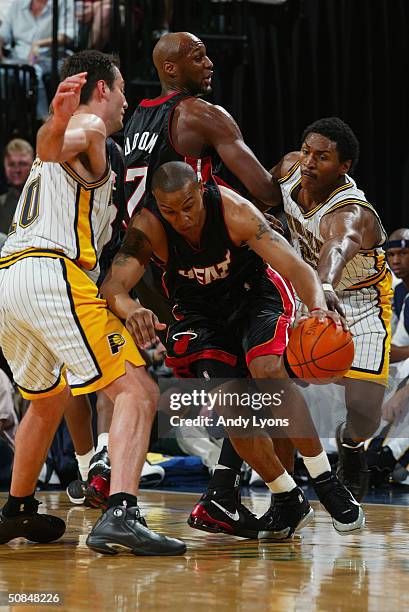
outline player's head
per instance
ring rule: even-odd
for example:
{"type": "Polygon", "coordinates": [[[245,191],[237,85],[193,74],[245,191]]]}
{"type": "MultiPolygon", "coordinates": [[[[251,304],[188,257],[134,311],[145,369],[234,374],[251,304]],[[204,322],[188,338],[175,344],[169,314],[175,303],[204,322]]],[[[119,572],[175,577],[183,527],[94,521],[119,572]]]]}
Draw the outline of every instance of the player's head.
{"type": "Polygon", "coordinates": [[[405,228],[401,228],[394,231],[389,237],[384,247],[386,251],[387,260],[390,267],[396,276],[404,280],[409,279],[409,229],[405,228]]]}
{"type": "Polygon", "coordinates": [[[302,136],[302,143],[300,155],[300,160],[303,188],[313,191],[320,191],[337,183],[342,176],[352,171],[359,158],[359,143],[351,128],[343,121],[336,117],[330,117],[317,120],[306,128],[302,136]]]}
{"type": "Polygon", "coordinates": [[[102,117],[109,126],[109,133],[114,132],[122,128],[124,115],[127,105],[124,93],[124,81],[119,69],[119,63],[116,57],[94,50],[84,50],[69,56],[65,61],[61,70],[61,79],[83,72],[87,72],[86,82],[81,91],[80,104],[85,106],[96,102],[101,108],[102,117]]]}
{"type": "Polygon", "coordinates": [[[160,38],[153,51],[153,61],[157,70],[161,83],[178,90],[182,90],[193,95],[211,93],[211,81],[213,64],[206,54],[206,48],[202,41],[191,33],[185,32],[167,33],[160,38]]]}
{"type": "Polygon", "coordinates": [[[34,157],[34,152],[32,147],[28,141],[19,138],[15,138],[6,145],[4,153],[4,168],[8,184],[17,189],[22,189],[23,186],[30,172],[34,157]]]}
{"type": "Polygon", "coordinates": [[[197,230],[203,220],[203,185],[190,165],[183,162],[168,162],[159,167],[155,172],[152,179],[152,191],[160,211],[165,220],[179,233],[187,236],[197,230]]]}

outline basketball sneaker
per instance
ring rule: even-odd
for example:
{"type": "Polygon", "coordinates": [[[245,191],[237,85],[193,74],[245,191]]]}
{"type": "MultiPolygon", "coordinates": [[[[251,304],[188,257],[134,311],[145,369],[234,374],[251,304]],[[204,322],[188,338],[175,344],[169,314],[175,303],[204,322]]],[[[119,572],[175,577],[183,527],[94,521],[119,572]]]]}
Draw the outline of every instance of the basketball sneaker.
{"type": "Polygon", "coordinates": [[[186,550],[185,544],[180,540],[160,535],[150,530],[141,516],[139,506],[129,507],[122,505],[108,508],[99,519],[93,528],[86,541],[87,545],[92,549],[100,553],[114,555],[124,548],[138,556],[167,556],[184,554],[186,550]]]}
{"type": "Polygon", "coordinates": [[[314,489],[320,502],[327,512],[331,515],[334,528],[340,535],[345,535],[362,530],[365,525],[365,517],[361,506],[355,499],[349,490],[339,481],[337,477],[328,471],[317,477],[311,480],[314,489]]]}
{"type": "Polygon", "coordinates": [[[91,459],[89,465],[88,482],[90,482],[94,476],[99,475],[103,475],[105,476],[110,473],[111,467],[107,448],[108,447],[104,446],[101,451],[97,452],[91,459]]]}
{"type": "Polygon", "coordinates": [[[269,539],[271,538],[280,540],[291,538],[294,533],[310,523],[314,516],[314,512],[305,496],[303,492],[299,487],[295,487],[292,491],[273,495],[270,507],[264,515],[259,519],[266,524],[267,529],[259,534],[259,539],[269,539]]]}
{"type": "Polygon", "coordinates": [[[385,438],[380,436],[371,440],[366,450],[366,458],[368,466],[371,472],[370,483],[373,487],[378,487],[389,484],[394,470],[397,465],[397,461],[394,456],[391,450],[387,445],[383,446],[385,438]]]}
{"type": "Polygon", "coordinates": [[[80,478],[80,474],[78,474],[79,477],[73,481],[67,486],[66,491],[68,497],[73,504],[79,505],[84,504],[85,500],[85,492],[87,487],[87,483],[80,478]]]}
{"type": "Polygon", "coordinates": [[[253,514],[241,502],[240,491],[238,486],[233,489],[222,489],[210,490],[203,495],[193,509],[187,521],[190,527],[212,533],[223,533],[240,537],[252,539],[258,539],[260,532],[267,529],[266,525],[253,514]]]}
{"type": "Polygon", "coordinates": [[[97,474],[88,479],[84,494],[85,496],[85,505],[89,507],[96,508],[106,509],[108,504],[108,499],[110,491],[110,473],[105,472],[104,474],[97,474]]]}
{"type": "Polygon", "coordinates": [[[0,510],[0,544],[4,544],[17,537],[22,537],[30,541],[41,543],[47,543],[58,539],[64,534],[66,527],[65,522],[61,519],[51,515],[37,513],[39,503],[36,499],[36,511],[33,513],[23,513],[10,517],[4,515],[2,510],[0,510]]]}
{"type": "Polygon", "coordinates": [[[365,449],[363,444],[356,447],[349,446],[344,443],[342,434],[344,426],[343,422],[337,427],[336,434],[336,439],[338,451],[338,460],[337,475],[341,483],[344,484],[358,502],[362,500],[368,492],[370,476],[370,471],[368,468],[365,449]]]}
{"type": "Polygon", "coordinates": [[[159,465],[152,465],[146,458],[143,466],[140,478],[140,487],[153,487],[157,486],[164,480],[165,476],[165,471],[163,467],[159,465]]]}

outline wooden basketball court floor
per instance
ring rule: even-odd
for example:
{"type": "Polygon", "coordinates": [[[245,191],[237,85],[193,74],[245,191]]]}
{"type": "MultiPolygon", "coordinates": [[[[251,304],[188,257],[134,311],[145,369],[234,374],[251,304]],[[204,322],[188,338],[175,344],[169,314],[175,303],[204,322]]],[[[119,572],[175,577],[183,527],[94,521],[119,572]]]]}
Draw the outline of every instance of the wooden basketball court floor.
{"type": "MultiPolygon", "coordinates": [[[[256,542],[227,536],[206,534],[188,527],[185,520],[198,496],[193,494],[143,490],[138,498],[150,527],[159,532],[184,538],[188,551],[183,557],[137,557],[126,554],[107,556],[96,554],[85,545],[86,536],[98,516],[99,511],[71,505],[63,492],[38,493],[38,497],[43,503],[40,510],[56,514],[68,522],[66,534],[59,542],[46,545],[32,544],[19,539],[0,547],[0,610],[56,609],[56,604],[35,604],[29,605],[8,603],[10,594],[58,593],[59,608],[67,611],[86,610],[130,611],[135,610],[174,610],[178,612],[221,610],[245,611],[268,610],[280,612],[313,610],[322,611],[385,611],[409,610],[409,506],[366,504],[367,528],[359,535],[342,537],[335,532],[328,516],[316,502],[311,502],[316,512],[313,524],[302,531],[302,537],[283,543],[256,542]]],[[[269,498],[265,495],[244,500],[258,514],[264,513],[269,498]]],[[[4,503],[5,494],[1,494],[0,505],[4,503]]]]}

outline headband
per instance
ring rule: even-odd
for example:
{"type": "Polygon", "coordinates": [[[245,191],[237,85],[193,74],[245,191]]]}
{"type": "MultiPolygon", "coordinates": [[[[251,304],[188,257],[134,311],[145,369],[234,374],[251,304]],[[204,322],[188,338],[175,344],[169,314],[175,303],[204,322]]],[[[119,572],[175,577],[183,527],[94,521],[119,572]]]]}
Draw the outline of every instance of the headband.
{"type": "Polygon", "coordinates": [[[409,248],[409,240],[401,239],[399,240],[395,240],[389,241],[385,243],[384,248],[386,250],[393,248],[399,248],[403,249],[405,248],[409,248]]]}

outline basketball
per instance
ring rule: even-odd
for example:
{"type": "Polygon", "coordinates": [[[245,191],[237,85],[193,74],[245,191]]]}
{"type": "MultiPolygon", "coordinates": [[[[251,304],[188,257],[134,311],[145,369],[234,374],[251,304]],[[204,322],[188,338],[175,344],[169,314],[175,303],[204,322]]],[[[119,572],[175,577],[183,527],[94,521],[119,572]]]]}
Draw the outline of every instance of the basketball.
{"type": "Polygon", "coordinates": [[[337,326],[333,320],[327,317],[324,322],[320,322],[316,318],[310,317],[293,330],[286,351],[286,359],[292,371],[298,378],[307,379],[322,379],[326,382],[330,379],[340,378],[346,374],[350,368],[354,357],[354,346],[352,337],[349,331],[343,330],[341,326],[337,326]]]}

